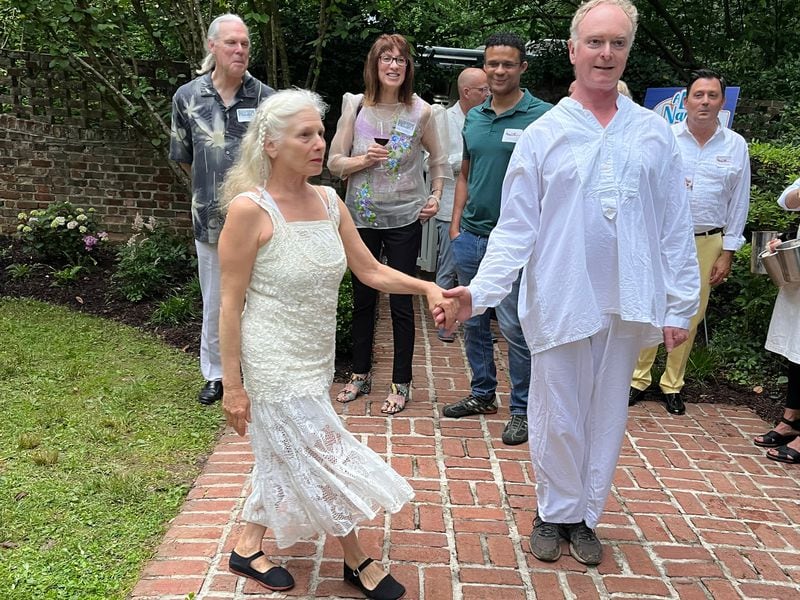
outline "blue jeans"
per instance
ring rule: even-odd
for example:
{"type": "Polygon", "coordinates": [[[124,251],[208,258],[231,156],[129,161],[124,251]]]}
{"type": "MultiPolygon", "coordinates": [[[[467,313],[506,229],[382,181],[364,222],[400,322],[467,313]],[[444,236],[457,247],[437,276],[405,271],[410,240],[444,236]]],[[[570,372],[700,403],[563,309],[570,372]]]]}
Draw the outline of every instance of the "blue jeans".
{"type": "MultiPolygon", "coordinates": [[[[509,374],[511,383],[510,414],[526,415],[530,380],[531,356],[520,325],[517,308],[520,278],[518,277],[510,292],[495,309],[500,331],[508,343],[509,374]]],[[[494,393],[497,386],[497,380],[489,313],[473,317],[464,323],[466,355],[472,371],[471,390],[473,395],[484,398],[494,393]]],[[[468,285],[476,274],[487,248],[488,238],[463,230],[451,243],[451,250],[455,260],[460,285],[468,285]]]]}

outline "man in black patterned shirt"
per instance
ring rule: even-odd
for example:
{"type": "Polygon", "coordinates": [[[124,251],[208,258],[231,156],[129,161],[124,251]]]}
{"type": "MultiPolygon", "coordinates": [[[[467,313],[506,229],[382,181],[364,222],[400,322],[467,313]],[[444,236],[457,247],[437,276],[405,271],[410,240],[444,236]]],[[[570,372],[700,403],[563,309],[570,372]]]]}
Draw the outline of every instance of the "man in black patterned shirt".
{"type": "Polygon", "coordinates": [[[200,76],[179,88],[173,98],[170,158],[178,162],[192,180],[192,218],[198,261],[198,270],[203,300],[203,319],[200,354],[202,373],[206,383],[197,397],[201,404],[210,405],[222,397],[222,371],[219,350],[219,292],[220,284],[217,242],[223,223],[218,204],[219,189],[225,174],[237,157],[240,142],[258,105],[274,91],[247,72],[250,48],[249,32],[241,18],[232,14],[218,16],[211,24],[207,36],[208,53],[198,71],[200,76]]]}

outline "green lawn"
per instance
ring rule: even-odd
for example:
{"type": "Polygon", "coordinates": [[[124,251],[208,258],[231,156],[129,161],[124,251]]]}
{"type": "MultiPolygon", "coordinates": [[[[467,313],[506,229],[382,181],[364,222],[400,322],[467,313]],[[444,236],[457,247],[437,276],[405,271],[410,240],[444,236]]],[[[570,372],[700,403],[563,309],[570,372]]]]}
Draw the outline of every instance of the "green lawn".
{"type": "Polygon", "coordinates": [[[159,543],[167,521],[175,515],[199,470],[202,457],[211,450],[222,421],[218,407],[203,408],[193,398],[201,382],[195,359],[129,327],[33,301],[0,299],[0,596],[3,600],[124,598],[136,582],[140,569],[159,543]]]}

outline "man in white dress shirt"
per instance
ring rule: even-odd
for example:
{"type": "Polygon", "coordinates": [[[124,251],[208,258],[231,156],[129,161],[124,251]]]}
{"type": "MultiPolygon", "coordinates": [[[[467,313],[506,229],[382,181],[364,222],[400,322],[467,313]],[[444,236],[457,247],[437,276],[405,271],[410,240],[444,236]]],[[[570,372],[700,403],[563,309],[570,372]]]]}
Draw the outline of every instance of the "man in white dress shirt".
{"type": "Polygon", "coordinates": [[[670,350],[687,339],[690,318],[698,308],[699,276],[677,144],[665,120],[616,92],[636,30],[637,10],[628,0],[590,0],[577,9],[572,22],[569,56],[577,74],[575,91],[524,131],[512,155],[503,186],[501,212],[477,274],[468,287],[459,287],[445,293],[460,300],[456,318],[462,321],[498,303],[510,291],[520,268],[524,268],[519,295],[519,316],[532,357],[528,416],[538,509],[530,544],[534,557],[553,562],[561,556],[561,539],[569,540],[570,553],[583,564],[599,564],[603,551],[594,531],[605,506],[626,427],[629,380],[640,350],[662,339],[670,350]]]}
{"type": "MultiPolygon", "coordinates": [[[[717,118],[725,102],[725,80],[717,73],[707,68],[692,73],[688,83],[685,104],[687,119],[672,126],[682,156],[684,184],[691,208],[701,281],[700,308],[691,321],[687,342],[668,354],[665,370],[659,382],[667,412],[677,415],[685,414],[685,406],[681,395],[686,367],[698,326],[704,317],[711,288],[721,283],[730,272],[734,253],[746,242],[743,233],[749,208],[750,184],[751,175],[748,147],[742,136],[723,126],[717,118]]],[[[651,370],[657,351],[657,346],[641,352],[632,380],[629,395],[629,405],[633,405],[644,396],[651,383],[651,370]]]]}
{"type": "MultiPolygon", "coordinates": [[[[447,110],[448,126],[448,157],[455,177],[459,174],[463,156],[463,144],[462,131],[466,114],[470,109],[483,103],[489,94],[489,88],[486,74],[482,69],[467,67],[459,75],[457,83],[459,99],[447,110]]],[[[458,286],[458,281],[455,262],[450,247],[449,229],[452,216],[455,187],[455,181],[445,180],[439,210],[435,218],[438,235],[438,253],[436,277],[436,284],[445,290],[458,286]]],[[[454,342],[454,333],[439,329],[438,336],[441,341],[454,342]]]]}

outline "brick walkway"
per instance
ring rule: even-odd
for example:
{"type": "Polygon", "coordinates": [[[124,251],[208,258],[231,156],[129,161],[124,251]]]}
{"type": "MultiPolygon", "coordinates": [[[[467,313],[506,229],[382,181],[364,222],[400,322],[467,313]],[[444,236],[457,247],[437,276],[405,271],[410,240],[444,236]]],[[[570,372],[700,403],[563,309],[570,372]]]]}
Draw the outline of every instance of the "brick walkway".
{"type": "MultiPolygon", "coordinates": [[[[439,342],[429,318],[419,318],[413,400],[402,414],[389,419],[378,412],[391,375],[391,334],[387,319],[380,319],[372,395],[338,408],[350,430],[386,458],[416,489],[416,498],[395,516],[380,515],[359,530],[367,551],[390,562],[392,573],[408,587],[407,600],[480,600],[630,598],[732,599],[737,598],[800,599],[800,468],[768,461],[749,439],[768,427],[748,409],[723,405],[690,404],[685,417],[670,417],[658,402],[644,402],[631,409],[627,434],[611,496],[597,533],[605,545],[604,561],[596,568],[586,568],[566,554],[556,563],[541,563],[527,552],[535,506],[534,486],[527,445],[506,448],[499,439],[507,417],[507,377],[501,372],[501,410],[496,415],[455,420],[441,418],[441,406],[465,395],[470,387],[461,341],[449,345],[439,342]]],[[[241,525],[236,521],[244,499],[252,457],[248,442],[227,431],[219,442],[153,560],[147,565],[131,598],[183,599],[191,593],[204,600],[264,598],[358,598],[363,597],[341,581],[341,554],[336,540],[303,542],[281,552],[267,540],[264,551],[290,569],[298,584],[289,594],[263,594],[263,589],[227,572],[227,558],[241,525]]],[[[389,314],[385,298],[380,313],[389,314]]]]}

